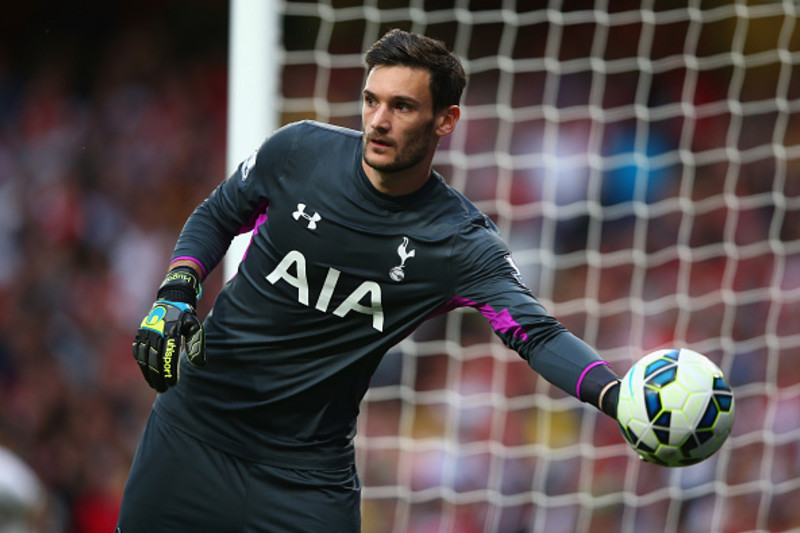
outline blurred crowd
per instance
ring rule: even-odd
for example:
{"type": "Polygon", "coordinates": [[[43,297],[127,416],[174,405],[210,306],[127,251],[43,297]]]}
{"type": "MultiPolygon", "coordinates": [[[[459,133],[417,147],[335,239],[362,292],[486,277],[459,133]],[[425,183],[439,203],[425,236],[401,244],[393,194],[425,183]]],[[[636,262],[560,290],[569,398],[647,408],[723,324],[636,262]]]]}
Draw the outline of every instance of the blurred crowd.
{"type": "MultiPolygon", "coordinates": [[[[712,519],[727,532],[753,528],[766,507],[774,531],[800,526],[792,480],[800,479],[800,448],[791,437],[800,425],[799,370],[791,361],[798,348],[784,350],[764,340],[791,336],[799,317],[800,259],[776,243],[800,241],[797,207],[784,213],[761,203],[738,205],[732,198],[752,199],[771,189],[775,163],[765,157],[732,181],[724,164],[699,170],[687,192],[679,167],[650,175],[646,193],[640,196],[626,168],[605,180],[618,186],[601,191],[597,201],[612,208],[641,198],[649,205],[676,200],[643,226],[634,214],[597,221],[586,210],[578,216],[545,220],[543,200],[569,209],[592,195],[588,176],[564,175],[553,185],[535,172],[515,173],[510,202],[537,204],[538,215],[509,222],[501,208],[490,212],[516,246],[529,250],[546,245],[565,258],[595,242],[595,251],[615,258],[643,241],[654,255],[682,244],[704,251],[703,259],[687,263],[685,255],[649,265],[643,277],[632,276],[642,257],[598,267],[597,263],[524,258],[523,275],[572,330],[611,356],[618,372],[623,372],[637,349],[654,349],[680,338],[706,347],[739,389],[735,449],[681,475],[634,461],[611,421],[601,419],[541,381],[513,354],[499,353],[486,323],[470,312],[432,320],[414,338],[420,347],[448,336],[465,350],[420,352],[404,347],[389,355],[372,382],[376,393],[364,406],[358,443],[361,474],[365,484],[364,531],[440,531],[513,533],[537,524],[542,531],[617,530],[627,524],[651,532],[669,515],[685,531],[707,531],[712,519]],[[767,297],[732,303],[723,291],[795,294],[776,312],[767,297]],[[695,212],[688,240],[676,230],[686,198],[713,208],[695,212]],[[735,254],[735,267],[730,269],[730,250],[772,240],[772,246],[753,256],[735,254]],[[567,494],[615,495],[589,510],[567,494]],[[679,293],[687,299],[665,304],[659,314],[640,305],[679,293]],[[769,485],[788,481],[790,489],[763,499],[769,485]],[[745,487],[731,498],[713,482],[745,487]],[[621,311],[615,305],[628,298],[641,307],[621,311]],[[629,505],[639,495],[644,502],[635,513],[629,505]],[[769,446],[752,435],[775,435],[769,446]],[[584,295],[595,299],[592,309],[582,305],[584,295]],[[686,309],[690,298],[698,298],[698,309],[686,309]],[[691,276],[678,277],[679,269],[691,268],[691,276]],[[741,348],[723,344],[725,340],[741,341],[741,348]]],[[[6,20],[0,58],[0,462],[0,509],[0,533],[4,513],[31,513],[41,532],[88,533],[112,531],[126,474],[154,394],[144,383],[130,353],[131,337],[151,302],[184,219],[224,175],[226,103],[226,6],[218,2],[175,2],[168,8],[146,0],[133,12],[97,1],[82,11],[43,1],[39,8],[17,5],[6,20]],[[4,476],[14,473],[16,491],[4,491],[4,476]],[[33,502],[12,512],[3,501],[33,502]]],[[[444,174],[468,176],[464,192],[482,202],[498,194],[498,169],[467,171],[451,159],[441,165],[444,174]]],[[[465,112],[463,141],[447,140],[470,153],[492,148],[499,124],[470,119],[465,112]]],[[[513,135],[512,156],[540,148],[542,122],[532,121],[513,135]]],[[[726,127],[706,121],[694,147],[700,150],[726,146],[726,127]]],[[[497,80],[478,76],[468,91],[468,105],[496,97],[497,80]]],[[[677,146],[681,122],[657,128],[657,154],[677,146]]],[[[207,279],[200,312],[204,315],[220,285],[221,272],[207,279]]],[[[773,135],[769,116],[745,131],[747,139],[773,135]]],[[[709,83],[698,98],[725,100],[727,85],[709,83]]],[[[587,80],[572,78],[569,93],[588,94],[592,89],[587,80]]],[[[654,93],[680,98],[680,85],[661,84],[654,93]]],[[[782,194],[800,197],[796,177],[788,176],[782,194]]],[[[584,125],[562,131],[580,145],[584,125]]],[[[308,92],[308,87],[283,87],[284,95],[308,92]]],[[[633,144],[630,132],[619,137],[624,150],[633,144]]],[[[353,116],[338,122],[354,126],[353,116]]]]}
{"type": "MultiPolygon", "coordinates": [[[[102,18],[103,13],[120,17],[132,14],[97,8],[87,14],[53,4],[51,13],[17,7],[17,31],[10,31],[0,52],[0,443],[28,462],[49,494],[47,506],[37,508],[43,531],[86,533],[113,531],[121,492],[136,443],[154,395],[144,384],[129,351],[133,333],[152,302],[154,291],[163,276],[177,232],[192,209],[223,176],[226,109],[226,50],[203,50],[202,54],[184,55],[171,35],[170,19],[102,18]],[[100,18],[79,21],[85,15],[100,18]]],[[[208,283],[211,295],[215,292],[213,277],[208,283]]]]}

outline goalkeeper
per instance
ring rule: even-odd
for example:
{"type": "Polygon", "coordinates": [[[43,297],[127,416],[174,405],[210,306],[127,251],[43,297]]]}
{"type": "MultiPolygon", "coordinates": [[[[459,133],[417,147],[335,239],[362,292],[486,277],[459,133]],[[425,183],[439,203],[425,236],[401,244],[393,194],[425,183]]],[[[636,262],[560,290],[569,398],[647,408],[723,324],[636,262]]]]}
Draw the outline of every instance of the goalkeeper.
{"type": "Polygon", "coordinates": [[[459,60],[438,41],[393,29],[367,50],[361,132],[307,121],[280,128],[191,214],[177,240],[170,269],[133,342],[133,354],[148,384],[159,392],[131,468],[123,496],[118,532],[360,532],[360,483],[355,467],[353,442],[359,405],[382,355],[428,317],[463,305],[478,309],[505,344],[520,354],[538,373],[568,393],[615,417],[619,380],[597,353],[551,317],[521,280],[510,253],[493,223],[431,168],[439,141],[454,131],[460,116],[459,101],[467,80],[459,60]],[[252,239],[235,277],[223,287],[204,323],[194,314],[203,278],[221,261],[234,235],[252,229],[252,239]]]}

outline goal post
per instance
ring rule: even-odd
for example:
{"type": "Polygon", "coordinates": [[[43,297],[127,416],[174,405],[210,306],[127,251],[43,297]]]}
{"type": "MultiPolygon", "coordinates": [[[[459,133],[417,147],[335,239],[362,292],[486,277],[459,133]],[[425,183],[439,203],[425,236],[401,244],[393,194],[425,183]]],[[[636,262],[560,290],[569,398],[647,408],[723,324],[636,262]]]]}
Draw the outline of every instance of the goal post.
{"type": "MultiPolygon", "coordinates": [[[[230,0],[229,17],[228,117],[227,122],[225,175],[231,175],[242,161],[254,151],[278,125],[277,99],[279,92],[278,83],[280,62],[276,55],[280,48],[279,0],[230,0]]],[[[252,235],[248,233],[237,236],[233,241],[223,261],[224,282],[234,276],[252,235]]]]}
{"type": "Polygon", "coordinates": [[[692,467],[671,470],[641,462],[623,440],[615,423],[543,381],[493,336],[488,325],[473,311],[456,311],[429,321],[383,359],[362,406],[356,446],[363,491],[364,532],[371,532],[668,531],[782,531],[800,527],[800,179],[800,10],[795,1],[687,0],[668,2],[461,0],[285,0],[276,4],[281,38],[271,56],[279,59],[275,118],[277,125],[308,118],[359,129],[363,49],[394,26],[440,38],[461,57],[470,77],[457,130],[443,142],[433,165],[497,223],[525,280],[544,305],[572,331],[596,348],[620,375],[645,353],[664,347],[685,346],[705,354],[722,368],[735,391],[737,417],[731,437],[713,458],[692,467]]]}

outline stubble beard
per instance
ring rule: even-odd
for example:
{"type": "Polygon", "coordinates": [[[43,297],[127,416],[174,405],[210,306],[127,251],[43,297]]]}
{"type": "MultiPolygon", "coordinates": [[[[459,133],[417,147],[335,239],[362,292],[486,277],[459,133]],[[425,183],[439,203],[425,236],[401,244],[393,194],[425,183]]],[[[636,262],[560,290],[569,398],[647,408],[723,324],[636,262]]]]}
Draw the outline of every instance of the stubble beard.
{"type": "MultiPolygon", "coordinates": [[[[430,140],[434,130],[434,123],[432,121],[420,128],[420,131],[408,135],[409,143],[400,151],[396,155],[391,161],[382,164],[371,161],[368,155],[368,147],[370,138],[364,131],[363,136],[362,155],[363,159],[368,166],[382,173],[386,174],[397,173],[412,167],[425,159],[428,154],[430,140]]],[[[397,145],[393,144],[394,148],[397,149],[397,145]]]]}

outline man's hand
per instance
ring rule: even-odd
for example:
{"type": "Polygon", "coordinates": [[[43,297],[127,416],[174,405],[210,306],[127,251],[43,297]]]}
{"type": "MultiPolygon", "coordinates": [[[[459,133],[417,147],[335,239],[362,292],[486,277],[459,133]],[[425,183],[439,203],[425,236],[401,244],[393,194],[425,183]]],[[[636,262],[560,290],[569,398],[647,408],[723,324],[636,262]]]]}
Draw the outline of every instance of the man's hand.
{"type": "Polygon", "coordinates": [[[177,383],[179,378],[179,358],[182,338],[184,340],[188,361],[195,366],[205,366],[206,360],[204,330],[192,307],[184,303],[158,300],[142,322],[133,342],[133,354],[147,383],[158,392],[163,392],[177,383]]]}
{"type": "Polygon", "coordinates": [[[132,347],[133,355],[147,383],[158,392],[163,392],[177,384],[179,377],[179,365],[181,346],[185,347],[188,360],[194,366],[200,367],[206,364],[205,338],[202,323],[195,314],[196,300],[202,291],[196,273],[186,267],[179,267],[170,272],[158,292],[158,299],[143,320],[136,334],[132,347]]]}

